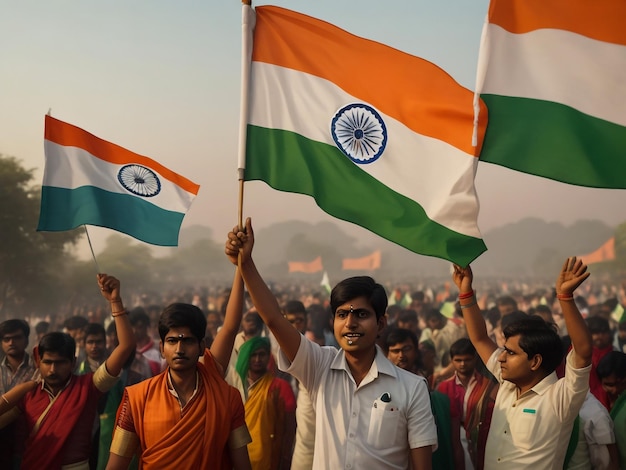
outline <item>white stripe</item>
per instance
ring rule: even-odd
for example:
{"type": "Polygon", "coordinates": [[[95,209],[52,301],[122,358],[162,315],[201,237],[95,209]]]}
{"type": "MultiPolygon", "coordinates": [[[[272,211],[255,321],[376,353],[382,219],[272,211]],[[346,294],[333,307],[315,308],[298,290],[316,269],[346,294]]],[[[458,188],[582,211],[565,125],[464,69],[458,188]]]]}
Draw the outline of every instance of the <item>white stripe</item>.
{"type": "MultiPolygon", "coordinates": [[[[402,123],[379,112],[388,130],[388,144],[382,156],[375,162],[358,167],[393,190],[415,201],[423,207],[429,218],[459,233],[480,238],[476,223],[478,211],[478,203],[474,188],[474,178],[477,159],[449,144],[436,139],[417,134],[402,123]]],[[[250,123],[262,127],[292,131],[310,139],[335,146],[330,130],[332,117],[346,104],[364,102],[346,92],[330,81],[298,71],[264,63],[253,62],[250,98],[250,123]]],[[[468,126],[468,141],[471,137],[471,122],[468,126]]]]}
{"type": "Polygon", "coordinates": [[[158,176],[161,184],[161,191],[154,197],[144,197],[136,195],[124,188],[117,178],[118,172],[124,165],[110,163],[96,157],[81,148],[64,146],[45,140],[44,144],[46,160],[43,182],[44,186],[74,189],[85,186],[94,186],[107,191],[127,195],[132,195],[166,210],[182,213],[186,213],[195,196],[162,176],[155,170],[151,168],[158,176]]]}
{"type": "Polygon", "coordinates": [[[568,31],[552,29],[537,30],[523,34],[513,34],[494,24],[488,24],[487,55],[481,51],[479,68],[484,73],[482,89],[478,93],[539,99],[564,104],[589,115],[622,125],[626,125],[626,46],[608,43],[588,38],[568,31]]]}

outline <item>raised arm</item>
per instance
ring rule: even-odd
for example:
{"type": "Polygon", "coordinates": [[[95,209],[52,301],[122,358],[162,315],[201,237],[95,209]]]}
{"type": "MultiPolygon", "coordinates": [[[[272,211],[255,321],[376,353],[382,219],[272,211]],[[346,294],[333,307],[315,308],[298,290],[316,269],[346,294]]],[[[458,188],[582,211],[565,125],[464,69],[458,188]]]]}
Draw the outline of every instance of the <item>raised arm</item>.
{"type": "Polygon", "coordinates": [[[236,268],[231,291],[226,309],[224,322],[213,341],[210,350],[214,358],[221,366],[223,371],[227,370],[231,356],[235,338],[241,324],[243,312],[244,283],[238,268],[236,268]]]}
{"type": "Polygon", "coordinates": [[[267,326],[271,330],[279,344],[282,351],[290,361],[294,359],[300,345],[301,335],[284,317],[276,299],[259,273],[252,259],[252,251],[254,243],[254,235],[250,218],[247,218],[245,232],[240,230],[236,227],[229,233],[225,248],[225,253],[233,264],[238,265],[254,305],[267,326]]]}
{"type": "Polygon", "coordinates": [[[116,329],[119,342],[118,346],[113,350],[105,362],[108,373],[114,376],[118,376],[131,354],[134,354],[136,347],[136,342],[128,316],[128,312],[124,308],[120,293],[120,282],[117,278],[104,274],[97,274],[97,280],[103,297],[109,301],[111,309],[111,314],[115,322],[116,329]]]}
{"type": "Polygon", "coordinates": [[[470,266],[463,268],[457,265],[453,265],[453,280],[459,290],[459,298],[464,320],[469,337],[477,352],[485,364],[486,364],[497,346],[488,336],[485,321],[478,305],[472,288],[473,274],[470,266]]]}
{"type": "Polygon", "coordinates": [[[584,320],[581,315],[575,303],[573,294],[576,288],[589,277],[590,273],[587,270],[587,266],[580,260],[575,257],[571,257],[566,260],[556,281],[556,292],[563,314],[567,330],[571,340],[574,353],[574,363],[576,368],[583,368],[591,364],[592,356],[592,348],[591,335],[584,320]]]}

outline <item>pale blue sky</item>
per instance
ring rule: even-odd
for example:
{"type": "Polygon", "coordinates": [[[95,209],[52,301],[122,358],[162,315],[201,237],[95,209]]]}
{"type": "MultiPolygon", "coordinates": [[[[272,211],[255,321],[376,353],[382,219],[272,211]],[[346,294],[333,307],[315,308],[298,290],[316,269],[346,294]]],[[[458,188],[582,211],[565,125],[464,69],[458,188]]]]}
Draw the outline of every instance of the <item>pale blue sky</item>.
{"type": "MultiPolygon", "coordinates": [[[[37,179],[41,180],[43,168],[43,116],[51,107],[53,116],[83,128],[96,135],[154,159],[202,185],[184,225],[202,224],[211,226],[218,237],[237,222],[237,189],[236,158],[240,76],[241,4],[236,0],[212,0],[179,2],[158,0],[68,1],[19,1],[0,0],[0,153],[20,157],[28,168],[37,168],[37,179]]],[[[286,0],[271,2],[330,22],[355,34],[373,39],[437,63],[465,87],[473,89],[479,39],[489,0],[359,0],[286,0]]],[[[483,163],[478,169],[477,188],[481,204],[479,226],[484,231],[531,215],[568,224],[578,219],[598,219],[611,224],[623,222],[626,192],[579,188],[525,175],[483,163]]],[[[258,228],[284,219],[333,220],[316,206],[311,198],[270,190],[263,182],[246,183],[245,215],[252,215],[258,228]]],[[[355,236],[370,239],[361,228],[341,222],[342,228],[355,236]]],[[[111,232],[102,229],[100,239],[111,232]]]]}

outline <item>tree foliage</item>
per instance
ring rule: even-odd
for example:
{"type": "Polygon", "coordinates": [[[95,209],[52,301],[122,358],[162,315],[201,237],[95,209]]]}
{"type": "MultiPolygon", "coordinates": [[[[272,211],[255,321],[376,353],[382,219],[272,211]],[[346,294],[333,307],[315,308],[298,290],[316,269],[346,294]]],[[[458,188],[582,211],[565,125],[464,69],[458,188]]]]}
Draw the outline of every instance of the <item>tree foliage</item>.
{"type": "Polygon", "coordinates": [[[72,260],[65,250],[69,244],[74,244],[80,235],[78,231],[60,232],[36,232],[40,206],[40,189],[32,184],[34,170],[24,168],[16,158],[0,155],[0,235],[0,317],[42,310],[48,303],[57,301],[62,294],[63,278],[67,262],[72,260]]]}

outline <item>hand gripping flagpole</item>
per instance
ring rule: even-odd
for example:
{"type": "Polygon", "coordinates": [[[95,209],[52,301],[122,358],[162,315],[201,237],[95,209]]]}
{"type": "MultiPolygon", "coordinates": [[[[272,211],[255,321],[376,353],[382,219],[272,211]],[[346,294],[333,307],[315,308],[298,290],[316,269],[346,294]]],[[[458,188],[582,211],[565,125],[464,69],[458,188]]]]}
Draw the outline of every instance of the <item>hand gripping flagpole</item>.
{"type": "Polygon", "coordinates": [[[246,156],[246,144],[248,113],[249,102],[248,98],[253,36],[253,31],[255,19],[254,12],[251,6],[251,0],[242,0],[242,44],[241,67],[241,90],[239,130],[238,155],[239,202],[238,207],[238,220],[239,228],[243,230],[243,202],[246,156]]]}

